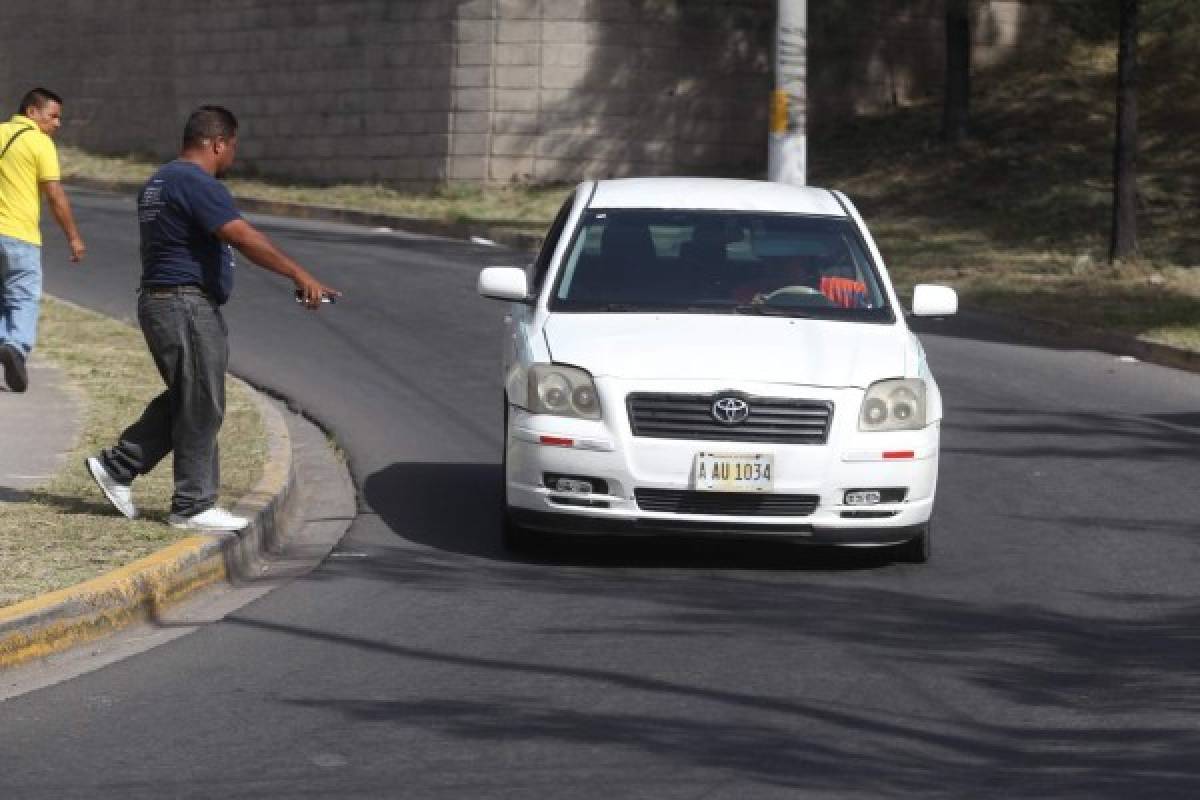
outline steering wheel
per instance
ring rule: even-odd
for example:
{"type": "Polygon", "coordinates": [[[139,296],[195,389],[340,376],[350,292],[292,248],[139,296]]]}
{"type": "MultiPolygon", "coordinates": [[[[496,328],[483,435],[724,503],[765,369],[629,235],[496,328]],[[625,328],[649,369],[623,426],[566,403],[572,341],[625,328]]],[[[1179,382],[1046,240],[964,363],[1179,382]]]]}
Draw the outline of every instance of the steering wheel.
{"type": "Polygon", "coordinates": [[[816,289],[808,286],[800,285],[784,286],[762,296],[762,303],[771,305],[818,306],[831,307],[835,305],[833,301],[816,289]]]}

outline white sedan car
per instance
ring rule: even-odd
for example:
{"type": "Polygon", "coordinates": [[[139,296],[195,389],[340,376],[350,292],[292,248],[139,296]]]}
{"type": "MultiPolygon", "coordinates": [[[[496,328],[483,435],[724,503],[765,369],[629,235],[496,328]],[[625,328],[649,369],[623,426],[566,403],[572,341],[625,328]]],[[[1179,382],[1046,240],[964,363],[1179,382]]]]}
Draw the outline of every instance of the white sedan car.
{"type": "MultiPolygon", "coordinates": [[[[531,268],[488,267],[478,276],[481,295],[511,302],[503,359],[505,423],[505,541],[515,548],[539,533],[777,536],[813,543],[896,547],[900,559],[927,561],[938,467],[942,399],[918,340],[910,331],[876,244],[852,203],[841,192],[752,181],[688,178],[637,178],[582,183],[563,204],[531,268]]],[[[954,314],[958,297],[947,287],[919,284],[913,293],[913,315],[954,314]]]]}

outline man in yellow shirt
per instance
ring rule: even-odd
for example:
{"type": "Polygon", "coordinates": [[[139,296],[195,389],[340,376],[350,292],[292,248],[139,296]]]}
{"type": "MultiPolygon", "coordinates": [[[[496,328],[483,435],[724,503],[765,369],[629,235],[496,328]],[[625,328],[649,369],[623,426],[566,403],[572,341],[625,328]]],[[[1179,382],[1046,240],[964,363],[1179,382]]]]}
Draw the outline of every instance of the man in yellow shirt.
{"type": "Polygon", "coordinates": [[[53,215],[67,237],[72,261],[77,262],[84,258],[85,246],[74,221],[69,202],[61,185],[56,148],[51,138],[61,126],[62,99],[48,89],[36,88],[25,94],[16,113],[8,122],[0,124],[0,278],[4,282],[0,298],[0,361],[8,387],[15,392],[24,392],[29,384],[25,364],[35,342],[42,283],[40,217],[41,195],[45,195],[53,215]]]}

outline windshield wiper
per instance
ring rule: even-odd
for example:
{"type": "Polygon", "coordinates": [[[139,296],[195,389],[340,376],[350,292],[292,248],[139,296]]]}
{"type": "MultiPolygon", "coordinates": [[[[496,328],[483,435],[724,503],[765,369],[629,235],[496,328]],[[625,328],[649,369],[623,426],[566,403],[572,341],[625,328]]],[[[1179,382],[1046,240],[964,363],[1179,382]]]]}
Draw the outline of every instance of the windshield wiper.
{"type": "Polygon", "coordinates": [[[569,307],[562,309],[576,312],[597,313],[644,313],[703,314],[733,314],[775,316],[808,316],[807,309],[759,304],[734,304],[726,303],[678,304],[592,303],[569,307]]]}
{"type": "Polygon", "coordinates": [[[724,304],[720,305],[684,305],[660,304],[607,303],[597,303],[578,306],[568,309],[574,311],[586,311],[621,313],[730,313],[730,306],[724,304]]]}
{"type": "Polygon", "coordinates": [[[743,304],[730,307],[731,311],[736,314],[753,315],[795,317],[809,316],[806,309],[790,307],[774,306],[763,304],[743,304]]]}
{"type": "Polygon", "coordinates": [[[590,313],[601,313],[605,312],[622,313],[630,313],[644,310],[644,307],[627,303],[565,303],[560,306],[560,310],[573,312],[590,313]]]}

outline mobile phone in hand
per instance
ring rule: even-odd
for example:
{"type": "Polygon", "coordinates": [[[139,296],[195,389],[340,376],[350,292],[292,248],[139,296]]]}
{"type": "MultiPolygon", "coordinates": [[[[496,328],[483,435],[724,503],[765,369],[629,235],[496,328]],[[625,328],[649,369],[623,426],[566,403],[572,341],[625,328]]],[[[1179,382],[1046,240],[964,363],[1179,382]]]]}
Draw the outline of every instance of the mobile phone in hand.
{"type": "MultiPolygon", "coordinates": [[[[336,302],[336,296],[322,293],[321,298],[321,303],[329,303],[331,304],[336,302]]],[[[297,289],[295,292],[295,296],[296,302],[301,303],[305,302],[304,294],[303,290],[297,289]]]]}

